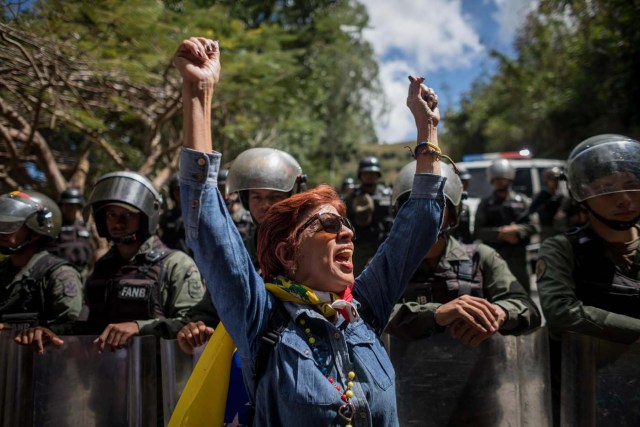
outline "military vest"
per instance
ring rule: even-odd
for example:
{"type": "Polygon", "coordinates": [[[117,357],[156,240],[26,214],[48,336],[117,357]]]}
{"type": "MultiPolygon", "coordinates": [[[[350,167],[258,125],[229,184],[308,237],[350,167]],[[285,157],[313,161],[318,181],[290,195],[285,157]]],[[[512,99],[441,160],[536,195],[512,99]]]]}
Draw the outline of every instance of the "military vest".
{"type": "Polygon", "coordinates": [[[27,313],[32,313],[37,314],[37,319],[34,319],[36,324],[43,320],[46,320],[44,291],[46,282],[49,278],[50,273],[62,265],[70,265],[69,261],[47,253],[34,264],[31,269],[30,274],[24,276],[19,280],[12,283],[8,295],[4,296],[0,301],[0,316],[15,315],[27,313]]]}
{"type": "Polygon", "coordinates": [[[86,297],[89,308],[89,322],[98,328],[102,328],[111,323],[128,322],[136,320],[158,319],[165,318],[165,312],[161,296],[161,285],[165,272],[164,266],[162,261],[174,251],[166,247],[159,239],[155,239],[155,244],[149,252],[136,255],[132,261],[127,263],[117,256],[111,256],[102,259],[97,262],[93,273],[86,285],[86,297]]]}
{"type": "MultiPolygon", "coordinates": [[[[571,230],[565,233],[572,246],[575,261],[573,276],[576,286],[576,295],[585,305],[594,306],[602,309],[640,319],[640,281],[623,275],[616,267],[613,261],[605,255],[605,247],[601,239],[588,226],[571,230]]],[[[635,259],[638,263],[638,254],[635,259]]]]}
{"type": "Polygon", "coordinates": [[[522,194],[510,192],[506,199],[500,200],[493,195],[490,198],[486,204],[486,227],[498,227],[511,224],[512,223],[520,223],[525,217],[527,209],[527,205],[525,197],[522,194]]]}
{"type": "Polygon", "coordinates": [[[62,226],[58,239],[52,244],[54,245],[50,252],[73,263],[77,267],[81,269],[87,266],[91,260],[92,255],[92,251],[90,243],[90,235],[89,230],[82,224],[77,222],[71,225],[66,225],[62,226]]]}
{"type": "Polygon", "coordinates": [[[476,245],[463,245],[469,259],[447,260],[451,267],[445,270],[432,271],[428,273],[419,269],[409,283],[403,297],[403,302],[416,302],[423,304],[434,302],[444,304],[464,295],[468,295],[483,298],[483,280],[482,273],[479,267],[480,261],[476,245]]]}

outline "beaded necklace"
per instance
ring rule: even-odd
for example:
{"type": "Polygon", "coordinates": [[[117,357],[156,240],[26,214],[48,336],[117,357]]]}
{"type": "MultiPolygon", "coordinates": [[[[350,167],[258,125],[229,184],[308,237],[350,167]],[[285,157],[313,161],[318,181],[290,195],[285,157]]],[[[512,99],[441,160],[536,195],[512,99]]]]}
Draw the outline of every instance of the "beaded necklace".
{"type": "Polygon", "coordinates": [[[354,371],[349,371],[347,375],[348,381],[347,380],[345,391],[341,386],[334,378],[329,376],[329,368],[331,361],[328,357],[326,358],[320,354],[320,349],[316,346],[317,342],[316,337],[314,337],[310,328],[306,326],[306,322],[305,319],[300,319],[298,323],[303,329],[307,336],[307,340],[312,350],[313,358],[320,367],[320,370],[327,379],[341,395],[341,398],[344,403],[338,410],[338,415],[348,423],[344,427],[352,427],[351,422],[355,413],[355,406],[349,401],[353,396],[353,380],[355,379],[356,375],[354,371]]]}

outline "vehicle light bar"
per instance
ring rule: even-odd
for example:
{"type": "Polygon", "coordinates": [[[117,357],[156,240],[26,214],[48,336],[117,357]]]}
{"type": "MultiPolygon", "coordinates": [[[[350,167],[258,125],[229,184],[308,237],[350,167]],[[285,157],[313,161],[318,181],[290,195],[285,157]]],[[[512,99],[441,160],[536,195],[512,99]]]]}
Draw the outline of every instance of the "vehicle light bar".
{"type": "Polygon", "coordinates": [[[532,157],[531,150],[525,149],[518,151],[498,152],[492,153],[488,153],[468,154],[463,156],[463,161],[466,162],[470,161],[489,160],[493,160],[502,158],[509,159],[528,159],[532,157]]]}

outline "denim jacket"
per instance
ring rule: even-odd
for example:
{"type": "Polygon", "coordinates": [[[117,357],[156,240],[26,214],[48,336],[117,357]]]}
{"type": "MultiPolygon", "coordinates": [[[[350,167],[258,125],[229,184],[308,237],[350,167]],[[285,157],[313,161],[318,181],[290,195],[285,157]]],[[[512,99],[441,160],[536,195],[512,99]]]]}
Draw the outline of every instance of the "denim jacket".
{"type": "Polygon", "coordinates": [[[273,350],[261,378],[254,385],[254,369],[261,338],[275,304],[280,304],[265,288],[263,280],[256,272],[216,184],[221,155],[183,149],[180,170],[181,198],[187,241],[194,254],[220,318],[236,344],[241,361],[245,383],[256,406],[254,425],[288,426],[293,425],[320,426],[343,426],[348,423],[337,414],[342,405],[341,394],[320,370],[299,320],[304,319],[314,335],[321,337],[317,346],[323,346],[332,360],[329,375],[344,388],[348,371],[356,372],[351,400],[356,411],[350,424],[358,426],[398,426],[394,381],[395,372],[377,334],[388,320],[394,304],[402,295],[406,285],[427,251],[436,241],[442,218],[444,177],[428,174],[416,174],[410,200],[400,210],[389,236],[381,246],[368,267],[356,280],[353,291],[356,307],[361,303],[369,309],[367,319],[375,319],[376,326],[359,319],[351,324],[340,316],[336,322],[331,322],[309,307],[288,302],[284,304],[291,319],[273,350]]]}

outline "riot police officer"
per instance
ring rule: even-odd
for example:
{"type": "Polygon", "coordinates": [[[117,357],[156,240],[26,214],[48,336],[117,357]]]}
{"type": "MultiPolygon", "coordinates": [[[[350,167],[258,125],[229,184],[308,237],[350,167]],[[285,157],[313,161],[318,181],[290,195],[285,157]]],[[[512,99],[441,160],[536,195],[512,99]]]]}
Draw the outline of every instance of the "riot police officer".
{"type": "Polygon", "coordinates": [[[258,267],[257,256],[257,235],[259,227],[266,214],[267,210],[274,204],[287,198],[291,195],[305,190],[306,179],[299,164],[294,157],[283,151],[271,148],[252,148],[241,153],[232,163],[226,180],[227,194],[238,193],[243,207],[248,210],[255,226],[252,232],[247,238],[243,239],[254,266],[258,267]]]}
{"type": "Polygon", "coordinates": [[[22,323],[32,325],[42,325],[55,330],[61,326],[78,318],[82,308],[82,280],[79,273],[69,262],[46,251],[46,246],[58,237],[62,222],[60,210],[53,200],[38,192],[28,190],[13,192],[0,196],[0,253],[8,255],[0,264],[0,314],[4,323],[22,323]]]}
{"type": "Polygon", "coordinates": [[[161,217],[159,231],[162,242],[170,248],[180,250],[191,255],[191,251],[186,245],[184,225],[183,224],[180,200],[179,179],[177,175],[170,179],[168,186],[169,195],[173,202],[173,207],[164,213],[161,217]]]}
{"type": "Polygon", "coordinates": [[[73,263],[80,271],[86,271],[89,267],[92,261],[93,253],[90,240],[90,233],[85,223],[79,217],[85,202],[81,191],[77,188],[70,187],[64,190],[61,194],[58,202],[62,215],[62,226],[60,232],[56,241],[51,244],[50,252],[73,263]]]}
{"type": "MultiPolygon", "coordinates": [[[[215,313],[195,262],[184,252],[168,248],[156,235],[162,199],[148,179],[137,173],[124,171],[109,173],[98,179],[89,198],[86,214],[92,214],[99,235],[112,242],[112,246],[106,254],[97,260],[93,271],[86,283],[86,301],[89,311],[88,321],[76,322],[65,334],[100,334],[94,342],[99,350],[124,347],[130,338],[137,335],[154,335],[173,339],[181,327],[190,319],[185,318],[189,311],[200,302],[210,305],[210,310],[215,313]]],[[[48,340],[52,338],[48,331],[38,330],[18,337],[17,341],[23,344],[34,344],[38,349],[42,349],[42,333],[48,340]]]]}
{"type": "Polygon", "coordinates": [[[528,215],[529,200],[525,195],[515,192],[511,188],[515,175],[515,169],[507,159],[498,159],[491,164],[487,171],[487,177],[494,189],[493,193],[481,200],[476,213],[474,231],[475,237],[495,249],[506,261],[511,271],[525,288],[529,290],[529,278],[526,266],[526,246],[529,242],[531,237],[538,232],[537,219],[536,215],[528,215]]]}
{"type": "Polygon", "coordinates": [[[587,224],[547,239],[542,243],[536,267],[536,276],[541,305],[551,333],[550,347],[554,416],[559,419],[561,363],[561,333],[569,331],[624,343],[638,342],[640,338],[640,311],[638,307],[640,292],[640,235],[637,223],[640,218],[640,142],[621,135],[605,134],[588,138],[576,146],[569,155],[565,171],[570,195],[588,216],[587,224]]]}
{"type": "Polygon", "coordinates": [[[223,196],[228,210],[243,240],[248,238],[253,232],[254,225],[250,214],[247,209],[244,208],[240,200],[238,193],[227,193],[226,182],[229,171],[228,169],[220,169],[218,177],[218,189],[223,196]]]}
{"type": "Polygon", "coordinates": [[[573,149],[567,161],[566,174],[571,196],[586,209],[589,217],[589,224],[548,239],[542,244],[536,268],[536,273],[542,308],[552,332],[571,331],[629,344],[640,339],[640,313],[638,306],[640,291],[640,254],[638,247],[640,236],[637,223],[640,218],[640,142],[621,135],[605,134],[586,139],[573,149]]]}
{"type": "Polygon", "coordinates": [[[356,238],[353,261],[354,265],[354,272],[356,276],[362,271],[370,259],[376,252],[379,246],[386,237],[392,223],[391,212],[391,190],[380,182],[382,174],[378,159],[373,156],[366,156],[359,162],[358,171],[358,178],[360,184],[345,201],[347,208],[347,215],[355,227],[356,238]]]}
{"type": "MultiPolygon", "coordinates": [[[[461,209],[463,189],[461,181],[449,165],[441,163],[442,175],[447,178],[444,189],[446,202],[445,217],[439,239],[429,251],[411,280],[401,301],[395,306],[386,331],[403,340],[414,340],[432,335],[449,329],[452,335],[463,343],[476,346],[499,330],[503,334],[518,335],[536,328],[541,324],[541,316],[535,304],[511,272],[506,263],[492,248],[483,244],[463,245],[450,234],[458,226],[461,209]]],[[[400,172],[394,184],[392,198],[395,212],[408,199],[412,189],[415,161],[405,166],[400,172]]]]}

